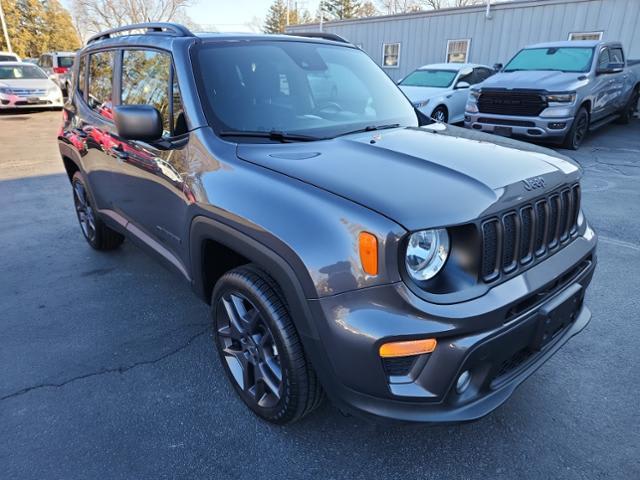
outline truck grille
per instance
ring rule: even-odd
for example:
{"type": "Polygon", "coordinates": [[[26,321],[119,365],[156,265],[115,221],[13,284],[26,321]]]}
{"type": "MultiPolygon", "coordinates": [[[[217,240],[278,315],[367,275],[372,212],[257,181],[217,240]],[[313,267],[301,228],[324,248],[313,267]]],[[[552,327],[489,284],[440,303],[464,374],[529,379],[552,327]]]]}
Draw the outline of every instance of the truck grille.
{"type": "Polygon", "coordinates": [[[485,220],[481,224],[482,249],[480,275],[484,282],[493,282],[502,275],[512,273],[537,259],[552,253],[568,242],[577,232],[577,221],[580,208],[580,187],[576,184],[503,213],[485,220]]]}
{"type": "Polygon", "coordinates": [[[528,116],[538,116],[547,106],[546,102],[540,94],[531,92],[505,91],[482,91],[477,102],[478,106],[479,112],[484,113],[505,115],[528,116]]]}

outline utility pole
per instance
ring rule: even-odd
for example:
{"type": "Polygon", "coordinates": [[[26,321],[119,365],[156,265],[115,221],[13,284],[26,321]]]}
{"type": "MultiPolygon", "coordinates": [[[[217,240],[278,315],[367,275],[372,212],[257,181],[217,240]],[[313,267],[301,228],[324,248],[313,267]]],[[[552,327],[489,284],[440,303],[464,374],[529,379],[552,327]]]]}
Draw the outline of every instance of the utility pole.
{"type": "Polygon", "coordinates": [[[8,32],[5,19],[4,13],[2,5],[2,1],[0,0],[0,23],[3,31],[5,42],[6,43],[8,52],[12,53],[12,47],[10,41],[8,32]]]}
{"type": "Polygon", "coordinates": [[[320,14],[319,31],[322,32],[323,30],[323,0],[320,0],[319,7],[320,14]]]}

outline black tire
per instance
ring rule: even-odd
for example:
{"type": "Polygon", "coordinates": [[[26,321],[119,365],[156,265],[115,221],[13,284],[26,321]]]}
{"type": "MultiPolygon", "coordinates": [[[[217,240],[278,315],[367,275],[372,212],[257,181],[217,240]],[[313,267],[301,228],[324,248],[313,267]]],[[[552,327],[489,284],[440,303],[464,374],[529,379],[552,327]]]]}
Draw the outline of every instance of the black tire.
{"type": "Polygon", "coordinates": [[[564,138],[563,145],[564,148],[572,150],[577,150],[585,139],[587,135],[589,127],[589,113],[585,107],[581,107],[576,115],[571,128],[564,138]]]}
{"type": "Polygon", "coordinates": [[[630,98],[624,109],[621,112],[620,116],[617,120],[617,123],[624,124],[629,124],[638,106],[638,101],[640,92],[637,86],[632,93],[630,98]]]}
{"type": "Polygon", "coordinates": [[[217,282],[212,294],[211,312],[213,321],[215,345],[225,372],[238,394],[247,406],[260,417],[274,424],[287,424],[301,419],[319,406],[323,398],[323,393],[315,372],[306,357],[300,340],[278,286],[266,273],[251,265],[247,265],[227,272],[217,282]]]}
{"type": "Polygon", "coordinates": [[[108,227],[99,217],[95,211],[93,200],[88,189],[81,173],[78,171],[73,174],[72,183],[74,204],[79,223],[83,234],[90,246],[97,250],[106,251],[118,248],[125,239],[122,235],[108,227]]]}
{"type": "Polygon", "coordinates": [[[447,123],[448,121],[448,112],[447,108],[443,105],[440,105],[434,109],[432,113],[431,118],[441,123],[447,123]]]}

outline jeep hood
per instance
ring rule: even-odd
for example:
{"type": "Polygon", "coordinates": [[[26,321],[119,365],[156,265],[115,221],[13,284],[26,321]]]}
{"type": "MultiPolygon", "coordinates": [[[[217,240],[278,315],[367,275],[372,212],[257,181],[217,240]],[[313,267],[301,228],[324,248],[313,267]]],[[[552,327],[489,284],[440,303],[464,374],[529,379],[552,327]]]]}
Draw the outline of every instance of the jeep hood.
{"type": "Polygon", "coordinates": [[[383,214],[409,230],[468,222],[488,213],[522,202],[526,198],[542,194],[544,190],[526,191],[522,180],[533,177],[543,177],[546,190],[580,177],[579,167],[569,159],[547,149],[504,138],[442,124],[433,124],[419,128],[401,128],[363,134],[355,134],[324,141],[287,144],[239,144],[237,151],[239,158],[257,164],[333,193],[383,214]]]}
{"type": "Polygon", "coordinates": [[[586,78],[584,73],[553,71],[542,70],[540,71],[525,71],[501,72],[492,76],[487,78],[480,86],[481,89],[496,88],[545,90],[551,92],[558,92],[575,90],[586,82],[586,78]]]}

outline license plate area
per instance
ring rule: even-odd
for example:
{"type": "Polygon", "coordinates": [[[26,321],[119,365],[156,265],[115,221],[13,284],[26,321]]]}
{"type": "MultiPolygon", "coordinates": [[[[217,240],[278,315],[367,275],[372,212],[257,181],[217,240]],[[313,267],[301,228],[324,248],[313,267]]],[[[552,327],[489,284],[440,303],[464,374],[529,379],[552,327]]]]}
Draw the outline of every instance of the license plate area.
{"type": "Polygon", "coordinates": [[[582,301],[583,292],[580,284],[574,284],[562,293],[556,298],[541,308],[539,312],[539,316],[538,325],[530,346],[532,350],[538,351],[542,349],[561,333],[565,328],[575,320],[582,301]]]}
{"type": "Polygon", "coordinates": [[[32,104],[39,103],[40,101],[39,97],[35,97],[31,96],[33,97],[27,97],[27,103],[32,104]]]}
{"type": "Polygon", "coordinates": [[[494,129],[493,133],[499,135],[508,137],[512,135],[512,129],[511,127],[499,126],[495,126],[494,129]]]}

